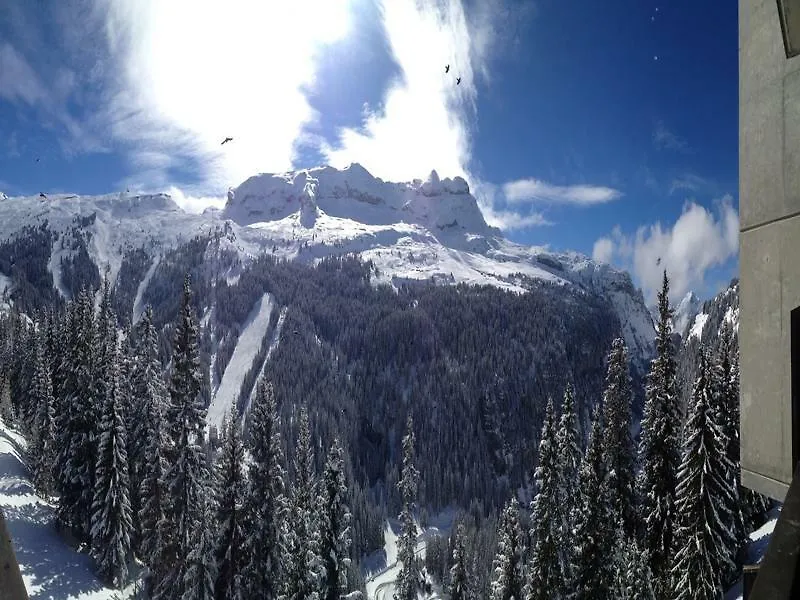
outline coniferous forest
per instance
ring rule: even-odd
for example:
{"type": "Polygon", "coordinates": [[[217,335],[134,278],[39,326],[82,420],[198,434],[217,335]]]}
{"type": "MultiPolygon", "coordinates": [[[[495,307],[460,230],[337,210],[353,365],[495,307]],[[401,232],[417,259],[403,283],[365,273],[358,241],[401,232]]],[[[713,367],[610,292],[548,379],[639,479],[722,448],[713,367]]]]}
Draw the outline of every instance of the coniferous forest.
{"type": "MultiPolygon", "coordinates": [[[[580,340],[565,336],[553,356],[570,356],[567,380],[554,395],[556,364],[532,361],[543,372],[526,374],[541,387],[518,388],[519,399],[508,398],[514,352],[521,362],[531,348],[513,347],[494,366],[496,383],[467,391],[474,375],[449,373],[439,350],[444,345],[467,352],[481,344],[482,329],[463,329],[458,319],[484,305],[465,301],[474,291],[420,292],[416,299],[382,290],[350,294],[351,310],[377,311],[392,303],[424,304],[427,312],[408,310],[401,322],[396,311],[373,315],[370,354],[387,356],[381,374],[372,369],[338,306],[303,306],[313,280],[274,283],[288,274],[267,261],[273,290],[304,309],[288,315],[288,340],[261,375],[252,372],[241,397],[252,397],[248,412],[236,401],[219,435],[210,437],[206,424],[211,367],[191,277],[185,276],[180,296],[148,308],[133,325],[114,309],[121,302],[106,279],[97,290],[86,286],[69,302],[0,316],[0,417],[26,435],[32,479],[39,493],[57,505],[56,528],[92,556],[98,576],[111,586],[122,587],[138,564],[144,567],[142,597],[186,600],[248,598],[333,600],[365,593],[360,560],[381,545],[385,519],[399,519],[397,600],[413,600],[436,586],[454,599],[522,600],[604,598],[715,599],[738,578],[746,533],[761,524],[770,503],[739,485],[738,349],[735,329],[725,320],[714,343],[699,345],[688,394],[682,392],[666,272],[659,298],[655,354],[645,378],[640,378],[623,341],[590,317],[605,314],[599,305],[571,327],[607,349],[601,373],[582,365],[580,340]],[[353,374],[336,373],[337,361],[317,361],[318,372],[298,372],[326,349],[303,336],[314,327],[354,357],[355,380],[377,392],[379,379],[405,372],[397,366],[411,364],[425,374],[405,388],[424,395],[427,405],[398,397],[376,403],[384,412],[364,415],[352,401],[334,410],[338,397],[369,395],[370,389],[353,390],[353,374]],[[459,513],[449,534],[431,538],[421,554],[418,535],[430,513],[450,506],[459,513]],[[456,417],[452,398],[468,397],[469,414],[456,417]],[[460,377],[465,388],[443,390],[440,406],[435,393],[460,377]],[[392,438],[373,423],[393,419],[392,438]],[[388,295],[383,304],[366,304],[366,294],[388,295]],[[516,428],[507,419],[531,411],[516,428]],[[417,335],[426,330],[449,341],[417,335]],[[532,403],[544,390],[547,402],[532,403]]],[[[232,332],[241,320],[223,312],[246,312],[254,302],[241,290],[236,296],[224,286],[214,291],[224,311],[215,317],[232,332]]],[[[371,288],[359,266],[346,261],[322,263],[344,290],[371,288]]],[[[500,291],[484,291],[485,296],[522,311],[500,291]]],[[[510,327],[514,314],[500,315],[495,328],[510,327]]],[[[565,329],[543,306],[539,317],[565,329]]]]}

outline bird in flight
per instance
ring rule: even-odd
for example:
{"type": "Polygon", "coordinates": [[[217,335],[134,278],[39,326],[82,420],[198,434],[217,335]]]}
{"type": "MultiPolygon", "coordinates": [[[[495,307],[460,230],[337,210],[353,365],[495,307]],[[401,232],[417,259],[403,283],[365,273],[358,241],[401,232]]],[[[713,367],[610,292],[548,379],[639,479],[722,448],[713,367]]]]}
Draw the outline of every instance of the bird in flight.
{"type": "Polygon", "coordinates": [[[657,265],[660,265],[661,263],[661,257],[658,257],[657,261],[657,265]]]}
{"type": "Polygon", "coordinates": [[[47,199],[47,197],[44,193],[40,193],[39,196],[40,198],[47,199]]]}
{"type": "Polygon", "coordinates": [[[448,65],[450,64],[446,65],[445,69],[445,73],[449,73],[449,71],[450,65],[448,65]]]}
{"type": "Polygon", "coordinates": [[[458,77],[456,81],[456,84],[459,85],[461,80],[461,77],[458,77]]]}
{"type": "Polygon", "coordinates": [[[35,159],[35,162],[38,162],[36,163],[40,162],[40,158],[38,157],[35,159]]]}
{"type": "Polygon", "coordinates": [[[223,145],[228,142],[233,140],[233,138],[231,137],[227,137],[222,141],[221,145],[223,145]]]}

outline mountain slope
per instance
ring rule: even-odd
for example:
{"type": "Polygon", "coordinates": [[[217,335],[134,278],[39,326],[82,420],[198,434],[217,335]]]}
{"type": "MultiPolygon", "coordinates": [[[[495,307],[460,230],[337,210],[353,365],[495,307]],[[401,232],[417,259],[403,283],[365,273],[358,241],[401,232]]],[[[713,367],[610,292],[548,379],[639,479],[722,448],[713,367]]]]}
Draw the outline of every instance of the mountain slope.
{"type": "MultiPolygon", "coordinates": [[[[234,256],[244,265],[261,253],[308,262],[327,256],[355,253],[377,266],[376,282],[399,284],[426,280],[442,283],[486,284],[523,293],[531,279],[573,286],[585,292],[606,297],[612,302],[633,357],[643,360],[652,355],[653,324],[640,292],[634,288],[629,275],[574,253],[550,253],[545,248],[521,246],[503,238],[500,231],[487,225],[464,179],[440,179],[434,170],[426,180],[392,184],[374,177],[358,164],[342,170],[325,167],[281,174],[255,175],[230,192],[224,211],[209,209],[199,215],[184,213],[167,194],[136,196],[122,193],[97,196],[54,195],[45,200],[34,196],[0,199],[0,239],[12,237],[25,227],[38,228],[45,224],[54,237],[47,265],[53,287],[62,298],[72,296],[85,278],[94,281],[107,269],[113,282],[124,267],[125,255],[142,248],[151,258],[198,235],[222,232],[217,250],[234,256]],[[98,276],[75,277],[89,260],[98,268],[98,276]]],[[[141,311],[142,289],[131,292],[130,313],[141,311]]],[[[236,266],[219,269],[214,276],[236,277],[236,266]]],[[[147,283],[148,263],[141,274],[141,282],[147,283]]]]}

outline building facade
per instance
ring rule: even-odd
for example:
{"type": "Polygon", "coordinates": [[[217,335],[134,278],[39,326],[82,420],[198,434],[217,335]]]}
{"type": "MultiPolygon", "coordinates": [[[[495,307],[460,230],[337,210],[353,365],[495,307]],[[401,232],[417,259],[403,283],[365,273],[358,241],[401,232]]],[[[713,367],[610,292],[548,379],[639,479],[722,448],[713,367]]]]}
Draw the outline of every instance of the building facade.
{"type": "Polygon", "coordinates": [[[742,484],[778,500],[784,499],[800,455],[800,264],[800,55],[800,0],[739,0],[739,134],[740,274],[741,447],[742,484]]]}

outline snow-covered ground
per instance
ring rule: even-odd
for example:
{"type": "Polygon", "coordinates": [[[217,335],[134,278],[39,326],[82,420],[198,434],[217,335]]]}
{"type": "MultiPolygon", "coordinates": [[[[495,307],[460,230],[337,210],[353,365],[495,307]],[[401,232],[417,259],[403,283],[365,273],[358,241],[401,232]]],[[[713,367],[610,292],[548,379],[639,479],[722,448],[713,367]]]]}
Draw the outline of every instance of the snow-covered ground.
{"type": "Polygon", "coordinates": [[[26,588],[31,599],[84,600],[110,600],[114,598],[128,598],[132,594],[133,582],[123,591],[107,588],[93,575],[91,558],[74,550],[59,536],[54,527],[54,508],[34,493],[24,461],[25,442],[22,436],[10,429],[0,419],[0,505],[5,515],[9,532],[26,588]]]}
{"type": "MultiPolygon", "coordinates": [[[[394,592],[396,580],[403,564],[398,561],[398,550],[397,545],[400,532],[400,523],[394,520],[390,520],[385,524],[384,535],[384,549],[365,558],[362,562],[362,569],[365,575],[367,600],[392,600],[394,592]]],[[[424,561],[427,541],[433,536],[439,534],[448,534],[453,523],[455,512],[450,509],[432,518],[424,530],[417,524],[418,533],[415,554],[420,560],[424,561]]],[[[427,600],[439,600],[443,597],[442,592],[437,586],[433,586],[431,594],[418,596],[427,600]]]]}
{"type": "MultiPolygon", "coordinates": [[[[261,380],[267,365],[271,357],[278,345],[288,309],[287,307],[283,307],[280,313],[262,365],[256,380],[257,381],[261,380]]],[[[247,400],[244,412],[245,417],[249,413],[255,390],[255,386],[253,391],[252,389],[250,396],[247,400]]]]}
{"type": "MultiPolygon", "coordinates": [[[[765,553],[780,512],[780,508],[773,508],[770,512],[767,522],[761,527],[749,535],[749,541],[746,560],[747,564],[756,564],[760,563],[765,553]]],[[[725,595],[725,600],[742,600],[743,595],[741,578],[725,595]]]]}
{"type": "Polygon", "coordinates": [[[251,311],[244,325],[231,358],[225,370],[219,386],[210,403],[207,414],[207,421],[209,428],[213,426],[220,432],[223,421],[230,410],[231,405],[239,394],[242,382],[247,372],[251,367],[269,325],[270,317],[274,304],[272,297],[268,294],[264,294],[251,311]]]}
{"type": "Polygon", "coordinates": [[[697,314],[695,318],[692,326],[688,336],[687,335],[687,340],[693,337],[697,337],[699,340],[702,339],[702,335],[704,327],[709,315],[701,312],[702,313],[697,314]]]}

